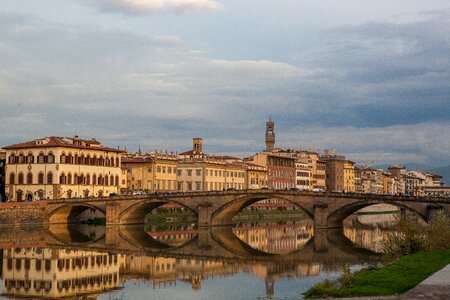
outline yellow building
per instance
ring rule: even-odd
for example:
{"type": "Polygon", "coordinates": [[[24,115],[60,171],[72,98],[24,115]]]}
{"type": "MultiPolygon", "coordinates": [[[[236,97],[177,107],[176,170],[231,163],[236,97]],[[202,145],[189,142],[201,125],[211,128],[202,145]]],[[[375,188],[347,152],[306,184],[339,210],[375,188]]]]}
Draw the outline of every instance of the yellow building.
{"type": "Polygon", "coordinates": [[[224,190],[231,188],[240,189],[244,189],[246,182],[246,169],[245,165],[238,163],[230,163],[223,161],[213,159],[213,158],[204,157],[200,159],[194,158],[188,158],[180,160],[177,169],[177,182],[179,191],[201,191],[224,190]]]}
{"type": "Polygon", "coordinates": [[[178,161],[177,156],[173,153],[163,153],[153,152],[145,155],[137,155],[125,158],[122,161],[122,170],[125,170],[127,174],[126,178],[126,189],[131,190],[147,190],[151,192],[160,191],[174,191],[177,187],[176,181],[177,177],[176,173],[178,161]]]}
{"type": "Polygon", "coordinates": [[[346,160],[344,164],[344,190],[346,193],[350,192],[354,192],[356,191],[355,182],[355,163],[351,161],[347,160],[346,160]]]}
{"type": "Polygon", "coordinates": [[[90,140],[79,139],[77,135],[73,138],[51,136],[5,147],[7,159],[6,174],[6,191],[9,201],[31,201],[49,199],[96,196],[106,196],[112,193],[117,193],[120,182],[120,162],[121,150],[105,147],[94,139],[90,140]]]}
{"type": "Polygon", "coordinates": [[[267,167],[254,164],[247,162],[246,161],[245,165],[247,169],[246,174],[246,181],[245,188],[248,189],[257,189],[266,188],[267,186],[267,167]]]}
{"type": "Polygon", "coordinates": [[[73,297],[83,295],[87,300],[99,293],[118,288],[120,279],[119,269],[124,265],[125,257],[121,255],[104,253],[93,251],[72,250],[41,248],[13,248],[4,250],[2,272],[3,286],[2,293],[7,296],[18,297],[54,299],[73,297]]]}

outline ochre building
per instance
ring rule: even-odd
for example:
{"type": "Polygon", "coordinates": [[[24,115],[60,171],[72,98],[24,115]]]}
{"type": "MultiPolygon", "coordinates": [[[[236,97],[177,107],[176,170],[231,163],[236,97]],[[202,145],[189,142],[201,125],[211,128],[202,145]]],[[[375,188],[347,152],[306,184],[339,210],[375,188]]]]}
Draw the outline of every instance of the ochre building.
{"type": "Polygon", "coordinates": [[[117,193],[120,180],[121,150],[106,147],[94,139],[90,140],[79,139],[77,135],[73,138],[51,136],[5,147],[6,153],[6,190],[7,198],[11,201],[32,201],[48,199],[100,196],[107,196],[111,193],[117,193]]]}

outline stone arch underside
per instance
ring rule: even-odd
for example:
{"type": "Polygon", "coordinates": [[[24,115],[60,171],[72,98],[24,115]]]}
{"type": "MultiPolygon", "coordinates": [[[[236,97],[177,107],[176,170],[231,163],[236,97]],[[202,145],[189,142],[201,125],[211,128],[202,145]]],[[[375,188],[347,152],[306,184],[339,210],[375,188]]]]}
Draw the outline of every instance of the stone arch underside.
{"type": "Polygon", "coordinates": [[[406,204],[400,204],[395,202],[373,201],[367,202],[369,201],[361,201],[353,203],[338,208],[335,210],[329,213],[327,220],[327,224],[329,228],[339,227],[343,227],[343,221],[348,217],[360,209],[370,206],[378,204],[387,204],[395,206],[400,209],[404,209],[418,216],[425,221],[427,221],[427,217],[422,211],[415,208],[411,207],[406,204]]]}
{"type": "Polygon", "coordinates": [[[235,199],[227,203],[214,211],[212,215],[211,220],[212,225],[231,225],[233,217],[242,210],[250,205],[259,201],[266,200],[270,199],[281,200],[285,202],[293,204],[307,213],[309,217],[313,218],[313,213],[307,208],[306,201],[304,205],[299,201],[290,200],[290,199],[278,196],[270,195],[258,195],[254,196],[247,196],[235,199]]]}
{"type": "Polygon", "coordinates": [[[197,217],[197,212],[191,208],[177,201],[171,200],[161,200],[144,200],[132,205],[124,210],[124,211],[120,213],[119,220],[119,224],[141,224],[145,223],[145,218],[148,213],[157,208],[165,204],[176,204],[187,210],[191,211],[197,217]]]}
{"type": "Polygon", "coordinates": [[[78,223],[84,220],[80,218],[83,213],[85,215],[82,217],[91,216],[89,215],[96,216],[99,212],[101,217],[105,217],[106,213],[104,209],[100,207],[93,205],[85,203],[79,203],[75,204],[68,204],[58,208],[52,211],[49,215],[49,223],[57,224],[60,223],[78,223]]]}
{"type": "Polygon", "coordinates": [[[105,236],[105,232],[104,227],[100,226],[93,227],[88,225],[81,225],[81,227],[78,225],[55,224],[48,227],[47,233],[53,240],[58,242],[64,245],[88,245],[97,243],[104,240],[105,236]],[[98,231],[100,231],[92,236],[92,233],[85,230],[83,230],[83,226],[90,227],[87,229],[98,231]]]}

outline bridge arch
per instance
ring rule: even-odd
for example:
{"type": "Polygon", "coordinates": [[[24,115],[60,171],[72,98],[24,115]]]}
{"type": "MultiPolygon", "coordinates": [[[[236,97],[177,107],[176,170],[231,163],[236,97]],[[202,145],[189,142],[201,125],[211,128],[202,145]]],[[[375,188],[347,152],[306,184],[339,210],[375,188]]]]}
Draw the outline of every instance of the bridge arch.
{"type": "Polygon", "coordinates": [[[308,207],[308,206],[300,202],[289,199],[289,198],[272,194],[258,194],[254,195],[248,195],[241,197],[236,198],[228,202],[217,209],[212,213],[211,219],[212,225],[227,225],[232,224],[232,219],[236,214],[252,204],[262,200],[266,200],[271,199],[280,200],[285,202],[290,203],[306,212],[309,217],[313,219],[313,213],[308,207]]]}
{"type": "Polygon", "coordinates": [[[363,208],[378,204],[388,204],[394,206],[398,208],[414,214],[420,217],[422,220],[427,221],[426,212],[423,212],[422,210],[415,207],[408,206],[407,204],[401,204],[396,202],[388,201],[390,202],[384,201],[368,201],[362,200],[357,202],[351,203],[347,205],[342,206],[329,213],[327,220],[327,224],[329,228],[342,227],[343,225],[343,221],[348,217],[353,214],[357,211],[363,208]]]}
{"type": "Polygon", "coordinates": [[[55,209],[49,213],[49,223],[53,224],[60,223],[75,223],[80,222],[80,215],[89,210],[93,213],[93,216],[96,212],[100,212],[103,217],[107,215],[104,208],[88,203],[81,202],[79,203],[69,203],[61,206],[55,209]]]}
{"type": "Polygon", "coordinates": [[[145,199],[134,203],[122,211],[119,216],[119,224],[141,224],[145,222],[145,217],[148,213],[157,208],[165,204],[176,204],[185,209],[192,212],[196,216],[198,215],[197,211],[196,211],[182,202],[178,200],[174,199],[168,199],[163,198],[159,199],[145,199]]]}

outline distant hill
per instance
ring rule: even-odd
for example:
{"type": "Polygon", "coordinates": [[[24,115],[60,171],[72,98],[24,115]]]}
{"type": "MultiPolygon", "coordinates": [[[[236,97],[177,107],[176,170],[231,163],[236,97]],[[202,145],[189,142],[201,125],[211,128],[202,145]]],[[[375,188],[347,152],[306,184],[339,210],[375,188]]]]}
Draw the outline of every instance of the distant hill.
{"type": "Polygon", "coordinates": [[[443,177],[443,181],[447,187],[448,186],[450,185],[450,164],[449,166],[443,167],[435,168],[428,170],[429,172],[437,174],[442,176],[443,177]]]}

